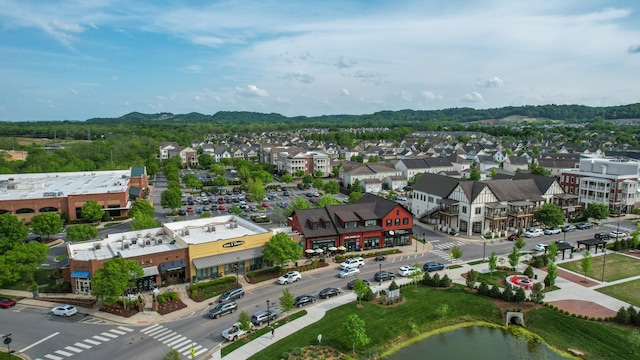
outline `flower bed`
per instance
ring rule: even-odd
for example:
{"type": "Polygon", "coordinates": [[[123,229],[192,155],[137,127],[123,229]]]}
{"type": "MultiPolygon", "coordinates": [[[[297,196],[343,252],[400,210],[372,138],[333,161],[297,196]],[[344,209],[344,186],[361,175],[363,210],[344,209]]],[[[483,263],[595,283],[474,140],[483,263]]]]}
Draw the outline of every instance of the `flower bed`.
{"type": "Polygon", "coordinates": [[[110,305],[103,305],[100,309],[100,311],[128,318],[138,313],[138,310],[136,306],[130,305],[128,309],[125,309],[123,303],[119,301],[115,303],[110,305]]]}

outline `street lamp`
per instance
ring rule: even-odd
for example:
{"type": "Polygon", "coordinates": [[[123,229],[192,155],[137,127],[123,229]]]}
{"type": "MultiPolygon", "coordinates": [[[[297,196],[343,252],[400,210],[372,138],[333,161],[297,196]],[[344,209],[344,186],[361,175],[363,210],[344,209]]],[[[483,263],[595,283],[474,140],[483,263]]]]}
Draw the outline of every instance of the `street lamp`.
{"type": "Polygon", "coordinates": [[[379,285],[381,286],[382,279],[382,275],[381,264],[379,264],[379,285]]]}
{"type": "Polygon", "coordinates": [[[270,324],[270,300],[267,299],[266,301],[267,305],[267,321],[268,323],[267,324],[269,328],[270,324]]]}
{"type": "Polygon", "coordinates": [[[426,232],[422,232],[423,238],[423,253],[425,250],[426,238],[425,233],[426,232]]]}
{"type": "Polygon", "coordinates": [[[606,255],[606,243],[603,247],[604,256],[603,259],[602,279],[602,282],[604,282],[605,277],[605,273],[606,255]]]}
{"type": "Polygon", "coordinates": [[[418,242],[417,237],[414,237],[416,247],[415,249],[416,254],[418,250],[418,242]]]}

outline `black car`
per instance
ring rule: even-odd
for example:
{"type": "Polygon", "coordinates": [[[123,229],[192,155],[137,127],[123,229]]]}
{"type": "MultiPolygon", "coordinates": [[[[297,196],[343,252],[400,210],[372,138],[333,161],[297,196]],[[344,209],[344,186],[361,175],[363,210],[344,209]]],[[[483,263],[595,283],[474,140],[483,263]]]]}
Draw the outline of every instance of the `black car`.
{"type": "Polygon", "coordinates": [[[222,316],[227,314],[234,313],[237,309],[237,304],[233,301],[229,302],[227,302],[218,304],[218,305],[209,311],[209,317],[213,319],[216,319],[222,316]]]}
{"type": "Polygon", "coordinates": [[[183,216],[187,215],[186,214],[186,211],[183,209],[179,209],[178,214],[178,215],[183,216]]]}
{"type": "Polygon", "coordinates": [[[576,229],[577,228],[573,225],[569,224],[562,227],[561,230],[562,232],[566,232],[575,231],[576,229]]]}
{"type": "Polygon", "coordinates": [[[377,254],[374,260],[377,261],[382,261],[386,260],[386,255],[384,254],[377,254]]]}
{"type": "Polygon", "coordinates": [[[378,281],[394,280],[395,278],[395,274],[385,271],[379,271],[381,272],[376,272],[374,275],[374,280],[380,282],[378,281]]]}
{"type": "Polygon", "coordinates": [[[319,292],[319,297],[323,299],[329,298],[331,297],[340,295],[343,292],[339,289],[335,288],[325,288],[319,292]]]}
{"type": "Polygon", "coordinates": [[[317,300],[317,298],[311,295],[302,295],[295,298],[295,300],[294,305],[297,307],[301,307],[308,304],[315,303],[317,300]]]}
{"type": "MultiPolygon", "coordinates": [[[[347,284],[348,289],[353,289],[355,284],[355,281],[359,279],[355,279],[351,281],[347,284]]],[[[368,286],[370,285],[368,281],[363,279],[360,279],[368,286]]]]}
{"type": "Polygon", "coordinates": [[[594,235],[595,239],[604,240],[608,240],[610,239],[610,235],[607,233],[597,233],[594,235]]]}

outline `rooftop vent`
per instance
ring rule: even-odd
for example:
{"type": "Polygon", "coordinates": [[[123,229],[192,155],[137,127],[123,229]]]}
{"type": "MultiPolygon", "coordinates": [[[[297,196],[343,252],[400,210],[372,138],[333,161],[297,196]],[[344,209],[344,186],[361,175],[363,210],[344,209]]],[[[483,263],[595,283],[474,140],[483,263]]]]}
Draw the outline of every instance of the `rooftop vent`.
{"type": "Polygon", "coordinates": [[[94,246],[94,250],[98,250],[101,249],[101,244],[99,243],[95,243],[94,246]]]}

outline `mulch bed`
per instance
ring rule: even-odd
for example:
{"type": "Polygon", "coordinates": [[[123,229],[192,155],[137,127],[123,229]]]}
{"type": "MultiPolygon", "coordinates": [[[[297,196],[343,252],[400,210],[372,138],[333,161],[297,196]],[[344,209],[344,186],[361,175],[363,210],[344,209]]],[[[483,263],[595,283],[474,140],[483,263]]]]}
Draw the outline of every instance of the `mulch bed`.
{"type": "Polygon", "coordinates": [[[165,302],[158,305],[158,309],[157,312],[161,315],[165,315],[172,312],[180,310],[187,307],[186,303],[185,305],[181,300],[178,300],[174,301],[165,301],[165,302]]]}
{"type": "Polygon", "coordinates": [[[125,309],[121,302],[117,302],[110,305],[103,305],[100,309],[100,311],[105,312],[119,316],[127,318],[137,314],[138,310],[134,306],[130,306],[129,309],[125,309]]]}
{"type": "Polygon", "coordinates": [[[77,306],[87,308],[93,308],[98,301],[95,299],[78,299],[58,297],[48,297],[39,295],[36,299],[42,301],[47,301],[51,302],[62,303],[77,306]]]}

